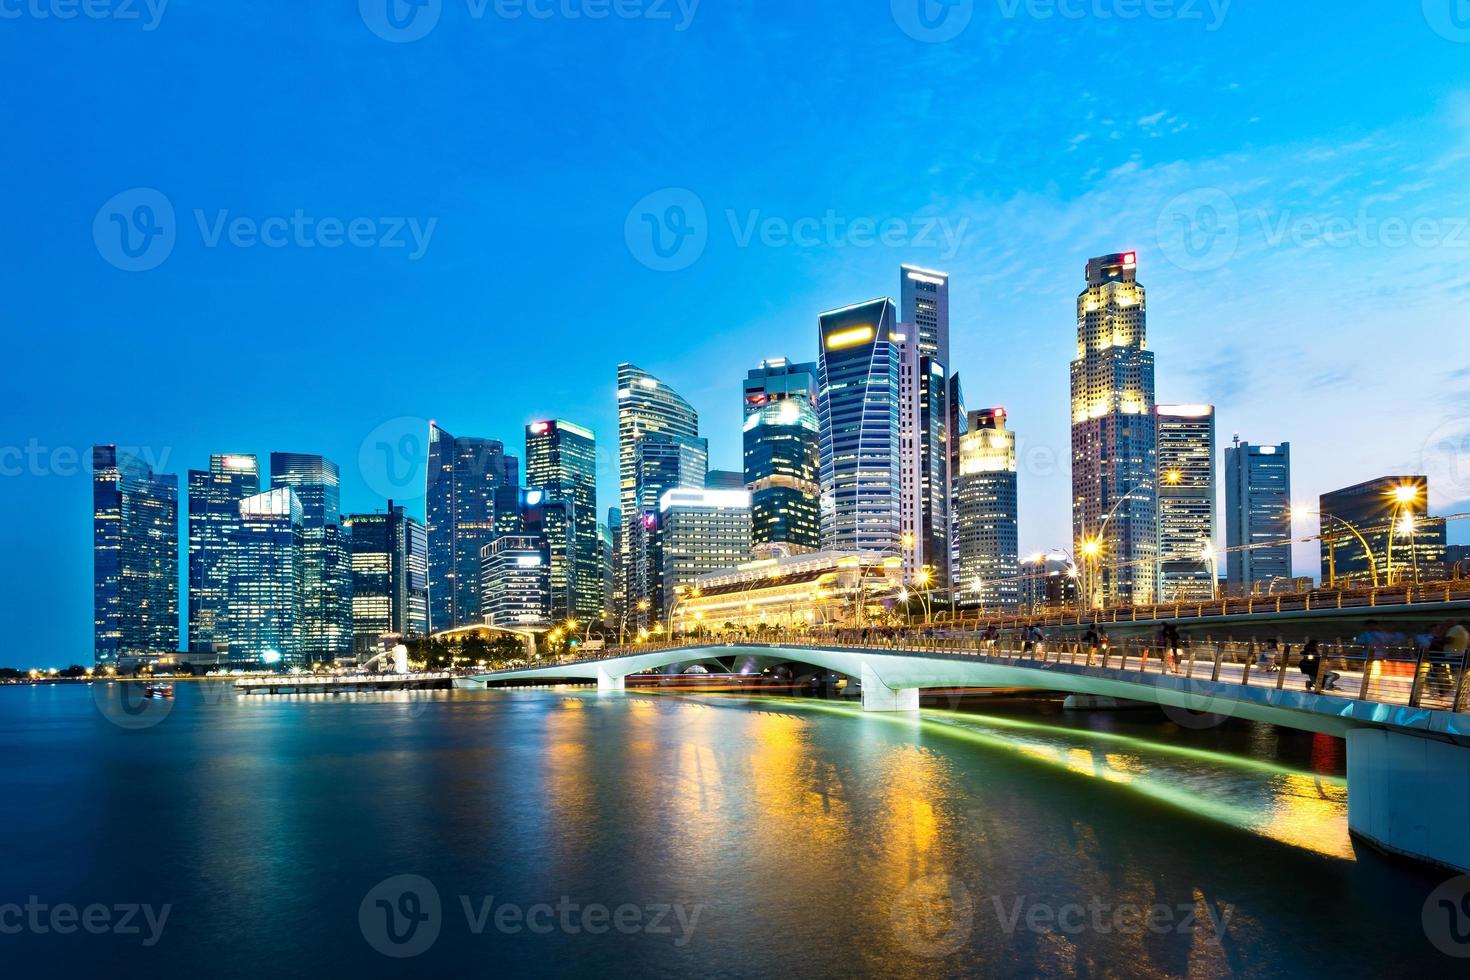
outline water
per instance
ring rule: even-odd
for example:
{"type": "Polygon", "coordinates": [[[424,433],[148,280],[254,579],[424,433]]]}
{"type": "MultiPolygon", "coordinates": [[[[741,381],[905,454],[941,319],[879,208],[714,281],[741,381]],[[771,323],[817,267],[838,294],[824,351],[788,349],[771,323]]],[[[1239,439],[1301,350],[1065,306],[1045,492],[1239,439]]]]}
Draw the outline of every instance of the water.
{"type": "Polygon", "coordinates": [[[133,905],[136,934],[37,931],[0,936],[5,973],[252,976],[467,972],[533,976],[851,976],[1464,976],[1464,964],[1436,951],[1420,922],[1425,899],[1442,879],[1357,853],[1347,838],[1341,742],[1242,723],[1194,731],[1156,713],[1064,715],[1051,703],[999,701],[912,717],[871,715],[838,703],[678,694],[602,696],[582,690],[236,699],[223,686],[179,684],[176,702],[149,706],[161,716],[119,713],[119,685],[0,688],[0,820],[9,841],[0,871],[0,903],[45,902],[41,925],[58,905],[101,906],[114,923],[133,905]]]}

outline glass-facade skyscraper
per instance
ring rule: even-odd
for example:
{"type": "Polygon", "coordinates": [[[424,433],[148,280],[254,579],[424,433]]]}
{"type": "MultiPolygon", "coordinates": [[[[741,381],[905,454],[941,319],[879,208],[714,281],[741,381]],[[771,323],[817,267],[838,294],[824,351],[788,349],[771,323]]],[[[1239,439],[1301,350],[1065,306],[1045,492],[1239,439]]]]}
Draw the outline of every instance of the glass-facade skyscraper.
{"type": "Polygon", "coordinates": [[[492,439],[456,437],[431,421],[426,482],[426,523],[429,551],[430,627],[433,633],[482,623],[480,578],[482,549],[496,540],[497,490],[508,491],[515,497],[520,484],[519,459],[506,453],[502,442],[492,439]]]}
{"type": "Polygon", "coordinates": [[[347,529],[353,581],[353,623],[355,648],[360,652],[373,649],[381,636],[420,636],[428,633],[427,535],[423,525],[390,500],[386,512],[349,515],[344,522],[347,529]]]}
{"type": "Polygon", "coordinates": [[[814,551],[820,548],[820,428],[815,406],[817,363],[795,364],[780,358],[763,362],[760,368],[749,372],[744,385],[744,485],[752,497],[752,547],[754,551],[793,554],[814,551]]]}
{"type": "Polygon", "coordinates": [[[606,605],[598,530],[596,441],[592,431],[562,419],[531,423],[526,429],[526,481],[528,490],[540,490],[552,498],[569,501],[573,506],[574,548],[571,558],[571,614],[580,619],[592,620],[601,618],[606,605]]]}
{"type": "Polygon", "coordinates": [[[578,508],[570,499],[554,497],[541,489],[524,491],[521,512],[521,530],[516,534],[537,540],[544,556],[547,582],[547,613],[556,623],[576,618],[574,607],[578,518],[578,508]]]}
{"type": "Polygon", "coordinates": [[[156,473],[137,456],[112,445],[93,447],[94,623],[94,663],[99,667],[116,666],[121,659],[132,655],[170,653],[179,651],[178,554],[178,477],[156,473]]]}
{"type": "Polygon", "coordinates": [[[1208,405],[1161,405],[1156,408],[1156,454],[1157,464],[1159,601],[1166,603],[1207,601],[1216,597],[1219,576],[1216,537],[1216,524],[1215,409],[1208,405]]]}
{"type": "Polygon", "coordinates": [[[227,615],[229,594],[228,543],[230,531],[241,521],[239,502],[260,492],[260,471],[257,457],[250,454],[218,454],[210,456],[209,470],[188,472],[188,627],[189,651],[197,653],[207,653],[228,645],[227,615]]]}
{"type": "Polygon", "coordinates": [[[883,298],[820,314],[818,335],[820,351],[817,406],[820,432],[822,549],[834,551],[900,554],[900,343],[896,310],[891,299],[883,298]]]}
{"type": "Polygon", "coordinates": [[[1007,414],[1003,407],[971,413],[965,434],[960,439],[958,491],[957,540],[959,579],[955,584],[959,604],[989,611],[1012,611],[1020,602],[1017,467],[1016,436],[1006,428],[1007,414]]]}
{"type": "Polygon", "coordinates": [[[1289,583],[1293,577],[1293,560],[1291,544],[1291,463],[1290,444],[1256,445],[1241,442],[1238,437],[1225,450],[1225,489],[1227,568],[1227,587],[1232,594],[1248,595],[1258,591],[1269,593],[1275,583],[1289,583]]]}
{"type": "Polygon", "coordinates": [[[948,588],[951,568],[951,508],[954,478],[951,455],[951,411],[949,405],[950,323],[948,274],[904,264],[901,268],[901,329],[913,347],[906,360],[905,386],[912,388],[902,426],[909,477],[904,480],[905,509],[912,517],[903,530],[914,537],[909,562],[915,568],[927,568],[936,589],[948,588]]]}
{"type": "MultiPolygon", "coordinates": [[[[666,617],[673,617],[680,587],[692,587],[700,575],[734,567],[749,557],[751,533],[751,494],[742,490],[670,489],[660,501],[659,535],[660,589],[655,605],[662,608],[666,617]]],[[[672,629],[692,628],[692,624],[675,620],[670,623],[672,629]]]]}
{"type": "Polygon", "coordinates": [[[1157,523],[1154,358],[1146,343],[1146,295],[1137,278],[1137,255],[1131,252],[1090,259],[1086,269],[1086,286],[1077,300],[1077,357],[1071,366],[1073,524],[1077,556],[1083,563],[1084,592],[1088,605],[1153,603],[1155,596],[1158,535],[1157,523]]]}
{"type": "Polygon", "coordinates": [[[351,654],[353,646],[351,572],[345,536],[341,528],[340,473],[337,464],[318,455],[274,452],[270,456],[272,489],[290,488],[301,506],[304,557],[301,635],[302,653],[309,662],[328,662],[351,654]]]}
{"type": "Polygon", "coordinates": [[[301,502],[291,487],[277,487],[239,502],[240,521],[228,529],[229,594],[226,617],[229,634],[229,663],[241,666],[305,667],[320,661],[317,654],[309,655],[306,640],[313,558],[309,556],[307,527],[301,502]]]}
{"type": "Polygon", "coordinates": [[[1320,496],[1319,510],[1323,577],[1330,586],[1341,588],[1373,588],[1442,579],[1445,574],[1446,520],[1428,517],[1429,490],[1428,477],[1421,475],[1385,476],[1320,496]]]}

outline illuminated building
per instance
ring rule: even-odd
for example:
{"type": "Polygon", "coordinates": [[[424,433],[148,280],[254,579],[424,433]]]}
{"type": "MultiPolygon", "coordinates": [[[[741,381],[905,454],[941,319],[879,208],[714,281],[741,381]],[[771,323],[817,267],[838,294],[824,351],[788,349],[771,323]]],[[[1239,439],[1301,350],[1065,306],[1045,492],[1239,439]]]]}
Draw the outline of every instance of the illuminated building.
{"type": "Polygon", "coordinates": [[[239,503],[244,499],[260,493],[260,475],[257,457],[249,454],[218,454],[210,456],[209,470],[188,472],[188,634],[190,652],[212,652],[228,646],[228,632],[225,625],[228,602],[228,531],[240,521],[239,503]]]}
{"type": "Polygon", "coordinates": [[[1212,405],[1163,405],[1156,407],[1156,456],[1157,464],[1159,601],[1166,603],[1206,601],[1215,598],[1219,579],[1216,536],[1215,413],[1212,405]]]}
{"type": "MultiPolygon", "coordinates": [[[[614,563],[617,550],[617,535],[620,531],[620,513],[616,524],[599,522],[597,526],[599,549],[599,570],[603,583],[604,608],[600,614],[609,623],[615,616],[614,612],[616,599],[614,592],[615,588],[614,563]]],[[[609,521],[617,512],[617,508],[610,509],[609,521]]]]}
{"type": "Polygon", "coordinates": [[[349,515],[345,519],[353,581],[352,591],[354,642],[357,651],[377,650],[379,638],[386,636],[419,636],[428,634],[428,578],[427,537],[425,527],[389,500],[387,512],[349,515]]]}
{"type": "Polygon", "coordinates": [[[1385,476],[1321,496],[1319,509],[1323,575],[1328,585],[1343,588],[1367,588],[1436,580],[1445,578],[1446,521],[1428,517],[1429,488],[1427,476],[1385,476]]]}
{"type": "Polygon", "coordinates": [[[741,630],[772,628],[787,630],[815,627],[849,627],[874,623],[902,586],[901,559],[895,556],[884,559],[847,553],[816,552],[748,562],[702,575],[680,600],[673,622],[674,629],[688,631],[699,624],[718,633],[731,626],[741,630]],[[860,602],[868,609],[860,620],[855,614],[860,602]]]}
{"type": "MultiPolygon", "coordinates": [[[[655,600],[651,579],[657,577],[650,563],[651,544],[648,535],[656,527],[658,502],[663,492],[676,486],[703,488],[707,469],[707,448],[699,436],[698,415],[684,398],[656,377],[633,364],[625,363],[618,366],[619,500],[622,528],[615,586],[624,603],[618,614],[635,609],[643,599],[655,600]],[[683,446],[687,459],[679,464],[680,474],[674,483],[663,483],[663,475],[643,473],[643,466],[659,454],[641,448],[649,439],[663,440],[662,454],[681,452],[669,446],[683,446]],[[702,450],[703,464],[694,465],[702,450]]],[[[629,620],[645,626],[648,618],[636,613],[629,620]]]]}
{"type": "Polygon", "coordinates": [[[709,490],[671,489],[664,494],[660,505],[658,550],[661,564],[661,607],[667,616],[673,609],[681,589],[692,587],[698,578],[705,573],[733,567],[749,557],[751,534],[751,494],[743,490],[709,490]]]}
{"type": "Polygon", "coordinates": [[[605,605],[601,552],[598,536],[595,435],[589,430],[564,420],[534,422],[526,428],[526,480],[528,489],[544,491],[550,498],[567,500],[573,505],[575,526],[573,552],[571,558],[571,611],[577,617],[590,620],[602,618],[605,605]]]}
{"type": "Polygon", "coordinates": [[[1136,281],[1137,255],[1131,252],[1091,259],[1086,267],[1087,286],[1077,300],[1077,358],[1071,365],[1073,521],[1077,556],[1087,556],[1083,571],[1090,605],[1148,603],[1154,600],[1158,538],[1155,488],[1154,359],[1146,344],[1146,300],[1144,288],[1136,281]]]}
{"type": "Polygon", "coordinates": [[[229,595],[226,618],[229,637],[228,655],[231,665],[303,667],[315,662],[307,656],[305,643],[308,591],[307,529],[302,505],[293,488],[280,487],[243,499],[239,505],[240,521],[228,530],[229,595]]]}
{"type": "Polygon", "coordinates": [[[950,525],[948,535],[950,546],[950,580],[953,594],[957,594],[963,585],[959,572],[958,526],[959,500],[960,450],[964,435],[968,433],[969,420],[965,405],[960,374],[954,373],[948,381],[948,424],[951,485],[950,483],[950,525]]]}
{"type": "Polygon", "coordinates": [[[503,443],[497,440],[454,436],[431,421],[430,426],[426,497],[426,525],[429,549],[430,629],[435,632],[481,624],[480,553],[500,535],[497,525],[497,489],[517,499],[520,482],[519,461],[515,456],[506,454],[503,443]]]}
{"type": "Polygon", "coordinates": [[[955,476],[952,472],[950,386],[946,367],[950,364],[949,275],[904,264],[901,269],[900,329],[913,346],[906,361],[905,384],[912,392],[903,404],[909,409],[901,423],[910,476],[903,481],[904,511],[914,516],[902,531],[913,536],[911,571],[927,567],[937,588],[948,589],[951,567],[951,507],[955,476]]]}
{"type": "Polygon", "coordinates": [[[328,662],[351,654],[353,646],[351,572],[346,540],[341,528],[339,467],[318,455],[290,453],[271,453],[271,488],[291,488],[301,505],[304,556],[303,583],[302,653],[308,662],[328,662]]]}
{"type": "Polygon", "coordinates": [[[827,551],[900,554],[900,472],[902,461],[900,438],[900,348],[903,342],[892,301],[884,298],[819,315],[820,351],[817,406],[820,431],[821,490],[820,509],[822,547],[827,551]]]}
{"type": "Polygon", "coordinates": [[[543,551],[547,593],[546,612],[553,620],[558,622],[575,618],[575,560],[578,527],[577,508],[571,500],[553,497],[541,490],[526,490],[522,496],[520,536],[535,540],[543,551]]]}
{"type": "Polygon", "coordinates": [[[482,603],[486,624],[509,628],[546,626],[550,621],[550,587],[547,563],[541,541],[533,536],[504,536],[482,549],[482,569],[480,580],[483,590],[482,603]]]}
{"type": "Polygon", "coordinates": [[[1023,613],[1037,613],[1076,608],[1080,595],[1080,581],[1079,570],[1068,555],[1059,551],[1034,556],[1022,563],[1020,569],[1019,594],[1023,613]]]}
{"type": "Polygon", "coordinates": [[[93,447],[94,615],[94,657],[97,667],[116,666],[121,658],[142,654],[173,653],[179,651],[178,596],[178,477],[156,473],[134,454],[110,445],[93,447]]]}
{"type": "Polygon", "coordinates": [[[1241,442],[1238,437],[1225,451],[1226,484],[1225,489],[1227,565],[1227,587],[1232,594],[1246,595],[1258,592],[1269,593],[1293,580],[1293,561],[1291,544],[1291,477],[1290,444],[1256,445],[1241,442]]]}
{"type": "Polygon", "coordinates": [[[760,369],[749,372],[744,387],[744,465],[743,484],[752,496],[752,550],[793,555],[820,547],[820,477],[819,424],[814,402],[817,364],[797,364],[781,359],[763,362],[760,369]]]}
{"type": "Polygon", "coordinates": [[[959,562],[958,599],[961,605],[999,611],[1014,610],[1019,601],[1017,456],[1015,435],[1006,428],[1007,415],[1003,407],[971,413],[965,434],[959,440],[957,547],[959,562]]]}
{"type": "Polygon", "coordinates": [[[633,502],[637,509],[637,519],[630,522],[625,517],[626,545],[633,562],[628,577],[628,600],[635,609],[636,618],[629,621],[641,626],[650,624],[652,612],[659,608],[664,590],[662,579],[663,563],[660,554],[660,528],[662,499],[667,492],[674,489],[703,490],[706,478],[708,453],[705,440],[662,433],[650,433],[639,438],[635,451],[635,491],[633,502]],[[638,615],[635,606],[644,599],[649,600],[651,607],[648,614],[638,615]]]}

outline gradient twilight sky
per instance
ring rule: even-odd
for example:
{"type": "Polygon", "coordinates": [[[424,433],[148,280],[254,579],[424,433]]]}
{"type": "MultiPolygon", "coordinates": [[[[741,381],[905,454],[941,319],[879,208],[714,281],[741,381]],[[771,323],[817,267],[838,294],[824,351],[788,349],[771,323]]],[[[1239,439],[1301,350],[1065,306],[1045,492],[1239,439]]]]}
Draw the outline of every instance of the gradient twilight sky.
{"type": "MultiPolygon", "coordinates": [[[[762,357],[814,358],[817,312],[896,291],[903,261],[951,272],[954,356],[971,408],[1005,404],[1022,439],[1022,552],[1068,541],[1068,361],[1075,355],[1075,300],[1088,256],[1137,249],[1162,400],[1216,403],[1221,437],[1293,442],[1297,500],[1391,471],[1430,470],[1436,513],[1467,509],[1470,467],[1447,455],[1470,427],[1470,14],[1463,0],[1337,3],[1324,0],[954,0],[876,0],[542,0],[289,0],[93,2],[92,14],[63,19],[68,0],[0,0],[0,129],[5,135],[0,317],[8,352],[0,436],[0,624],[11,650],[47,650],[55,663],[91,662],[90,480],[77,461],[98,441],[143,447],[179,477],[215,452],[319,451],[342,464],[344,510],[375,510],[390,491],[421,513],[421,476],[385,466],[432,417],[456,434],[502,437],[519,455],[525,422],[555,414],[594,427],[601,441],[603,508],[615,497],[615,364],[630,359],[676,386],[700,409],[715,468],[740,467],[740,380],[762,357]],[[364,243],[411,218],[427,247],[334,247],[320,220],[354,221],[364,243]],[[153,204],[154,247],[129,260],[111,216],[139,217],[138,204],[153,204]],[[279,248],[219,227],[240,217],[261,224],[279,248]],[[308,233],[266,219],[311,218],[308,233]]],[[[1311,547],[1299,550],[1299,572],[1317,570],[1311,547]]]]}

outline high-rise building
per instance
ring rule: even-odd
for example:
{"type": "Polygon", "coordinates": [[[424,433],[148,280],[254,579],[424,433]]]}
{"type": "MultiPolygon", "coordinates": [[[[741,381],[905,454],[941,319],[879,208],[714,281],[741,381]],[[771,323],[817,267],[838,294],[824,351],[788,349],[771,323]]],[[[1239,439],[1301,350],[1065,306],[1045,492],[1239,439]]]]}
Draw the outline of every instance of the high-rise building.
{"type": "Polygon", "coordinates": [[[607,614],[609,622],[620,617],[626,607],[624,603],[624,580],[620,558],[623,553],[623,538],[624,528],[621,509],[617,507],[608,508],[606,525],[611,551],[604,556],[606,564],[604,573],[608,586],[608,597],[607,614]]]}
{"type": "Polygon", "coordinates": [[[883,298],[819,315],[820,351],[817,406],[820,432],[821,487],[821,539],[823,550],[899,555],[901,543],[900,347],[903,342],[892,300],[883,298]]]}
{"type": "Polygon", "coordinates": [[[353,647],[351,571],[345,536],[341,530],[340,473],[336,463],[317,455],[273,452],[270,456],[272,489],[290,488],[301,506],[304,558],[301,633],[302,654],[308,662],[328,662],[350,654],[353,647]]]}
{"type": "Polygon", "coordinates": [[[480,580],[484,592],[482,600],[486,624],[508,628],[528,628],[548,625],[550,621],[550,580],[542,539],[533,536],[507,535],[482,548],[482,569],[480,580]]]}
{"type": "MultiPolygon", "coordinates": [[[[672,618],[681,588],[692,588],[700,575],[733,567],[749,559],[751,532],[751,494],[743,490],[670,489],[661,500],[659,527],[659,551],[661,563],[661,602],[665,615],[672,618]]],[[[679,629],[676,620],[670,624],[679,629]]]]}
{"type": "Polygon", "coordinates": [[[1158,538],[1157,523],[1154,359],[1146,344],[1146,295],[1137,278],[1137,253],[1128,252],[1091,259],[1086,267],[1086,286],[1077,301],[1077,358],[1071,366],[1073,520],[1076,553],[1083,562],[1084,591],[1090,605],[1151,603],[1155,596],[1158,538]]]}
{"type": "Polygon", "coordinates": [[[1227,562],[1227,587],[1232,594],[1247,595],[1257,592],[1271,593],[1274,586],[1287,590],[1293,578],[1291,535],[1291,477],[1290,444],[1256,445],[1241,442],[1238,437],[1225,451],[1226,481],[1225,493],[1227,562]]]}
{"type": "Polygon", "coordinates": [[[578,618],[589,620],[600,619],[603,615],[605,600],[600,547],[597,534],[596,442],[590,430],[563,420],[534,422],[526,428],[526,479],[528,489],[542,491],[554,499],[568,500],[574,505],[575,539],[571,571],[571,612],[578,618]]]}
{"type": "Polygon", "coordinates": [[[350,515],[345,518],[353,580],[353,622],[355,647],[360,652],[374,649],[382,636],[422,636],[428,633],[428,566],[426,529],[390,499],[386,512],[350,515]]]}
{"type": "Polygon", "coordinates": [[[1023,613],[1037,613],[1077,607],[1080,596],[1080,573],[1068,554],[1059,550],[1033,556],[1021,563],[1019,586],[1021,608],[1023,613]]]}
{"type": "Polygon", "coordinates": [[[614,618],[615,588],[614,566],[616,551],[616,536],[619,531],[615,531],[612,525],[599,522],[597,526],[599,550],[599,571],[603,585],[602,593],[604,605],[601,615],[605,623],[611,623],[614,618]]]}
{"type": "Polygon", "coordinates": [[[575,560],[578,520],[576,506],[571,500],[552,496],[541,490],[526,490],[523,496],[521,512],[521,535],[538,541],[543,554],[547,578],[547,614],[557,623],[575,618],[575,560]]]}
{"type": "Polygon", "coordinates": [[[308,538],[303,506],[292,487],[278,487],[247,498],[239,503],[240,521],[228,530],[229,595],[226,620],[229,633],[229,663],[241,666],[303,667],[319,661],[307,653],[306,643],[311,556],[307,551],[308,538]]]}
{"type": "Polygon", "coordinates": [[[1445,578],[1446,521],[1428,517],[1429,480],[1423,475],[1384,476],[1321,496],[1319,509],[1323,576],[1330,587],[1347,588],[1383,587],[1445,578]]]}
{"type": "Polygon", "coordinates": [[[820,547],[820,429],[815,404],[817,364],[794,364],[784,359],[764,361],[759,369],[750,371],[744,384],[744,487],[752,494],[752,549],[763,554],[791,555],[814,551],[820,547]]]}
{"type": "Polygon", "coordinates": [[[180,639],[178,593],[178,477],[157,473],[133,454],[110,445],[93,447],[94,613],[94,657],[97,667],[116,666],[120,659],[133,655],[178,652],[180,639]]]}
{"type": "Polygon", "coordinates": [[[949,274],[907,265],[901,267],[901,330],[914,345],[906,361],[905,384],[912,392],[903,402],[909,410],[901,423],[910,476],[904,480],[905,511],[912,514],[912,527],[904,527],[905,541],[911,534],[910,565],[927,570],[936,589],[948,589],[952,561],[951,508],[955,476],[952,470],[951,410],[948,368],[950,363],[949,274]]]}
{"type": "Polygon", "coordinates": [[[706,444],[699,437],[698,415],[684,398],[654,375],[627,362],[618,365],[619,498],[622,526],[616,588],[625,605],[618,613],[631,612],[630,620],[642,624],[648,619],[637,607],[641,600],[648,599],[657,606],[657,597],[650,591],[653,579],[658,577],[651,566],[649,532],[656,529],[658,505],[662,493],[677,486],[703,488],[707,469],[707,447],[695,481],[694,466],[681,463],[680,482],[664,483],[661,478],[641,472],[654,458],[674,451],[668,447],[682,445],[690,464],[706,444]],[[664,440],[659,453],[644,450],[643,445],[651,439],[664,440]]]}
{"type": "Polygon", "coordinates": [[[510,488],[511,496],[517,497],[520,484],[519,459],[506,453],[502,441],[481,438],[456,437],[431,421],[426,485],[426,525],[429,548],[430,628],[433,633],[482,623],[480,578],[482,549],[501,535],[497,527],[497,488],[510,488]]]}
{"type": "Polygon", "coordinates": [[[961,441],[968,432],[969,420],[965,405],[960,374],[956,373],[950,376],[948,386],[949,438],[950,458],[949,462],[951,479],[950,494],[950,525],[948,538],[950,543],[950,578],[952,595],[956,595],[962,586],[959,569],[958,529],[960,454],[961,441]]]}
{"type": "Polygon", "coordinates": [[[745,488],[743,473],[739,471],[719,470],[710,469],[706,474],[705,489],[717,489],[740,490],[745,488]]]}
{"type": "Polygon", "coordinates": [[[240,501],[260,493],[260,475],[257,457],[250,454],[218,454],[210,456],[209,470],[188,472],[188,636],[190,652],[205,653],[228,648],[229,637],[226,622],[229,593],[228,564],[228,534],[240,520],[240,501]]]}
{"type": "Polygon", "coordinates": [[[1208,405],[1161,405],[1156,407],[1156,442],[1158,513],[1158,600],[1165,603],[1209,601],[1215,597],[1219,579],[1216,518],[1215,409],[1208,405]]]}
{"type": "Polygon", "coordinates": [[[958,501],[956,528],[960,571],[955,591],[961,605],[999,611],[1015,610],[1020,598],[1018,578],[1019,547],[1018,524],[1017,457],[1015,435],[1006,428],[1007,413],[1003,407],[971,413],[965,434],[959,438],[958,501]]]}

